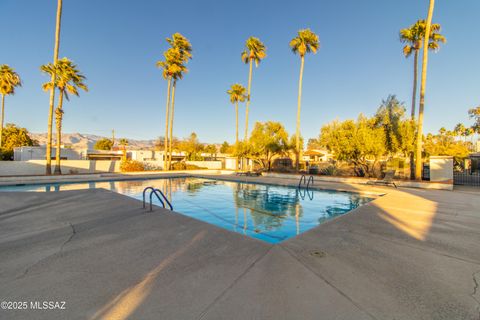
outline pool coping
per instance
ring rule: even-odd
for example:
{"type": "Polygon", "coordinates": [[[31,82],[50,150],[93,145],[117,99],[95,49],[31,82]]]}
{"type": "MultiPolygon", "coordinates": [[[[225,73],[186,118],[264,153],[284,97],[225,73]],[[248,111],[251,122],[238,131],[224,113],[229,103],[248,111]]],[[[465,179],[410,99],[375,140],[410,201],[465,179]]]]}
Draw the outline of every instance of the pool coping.
{"type": "MultiPolygon", "coordinates": [[[[10,186],[33,185],[64,183],[67,184],[93,182],[128,181],[129,180],[149,180],[167,178],[173,178],[194,177],[227,181],[233,181],[246,183],[283,186],[294,187],[298,187],[298,181],[286,178],[275,178],[259,176],[260,177],[241,177],[234,174],[227,174],[216,170],[217,174],[209,174],[185,171],[169,172],[160,172],[144,174],[103,174],[81,175],[57,176],[32,176],[27,179],[24,177],[8,177],[8,179],[0,178],[0,186],[10,186]],[[273,182],[268,180],[274,179],[273,182]]],[[[351,187],[349,188],[335,186],[335,182],[324,181],[320,180],[321,185],[315,184],[309,188],[315,190],[325,190],[343,192],[348,192],[377,197],[385,195],[387,189],[370,186],[369,190],[364,190],[365,186],[358,188],[360,185],[353,186],[349,184],[344,184],[351,187]]]]}

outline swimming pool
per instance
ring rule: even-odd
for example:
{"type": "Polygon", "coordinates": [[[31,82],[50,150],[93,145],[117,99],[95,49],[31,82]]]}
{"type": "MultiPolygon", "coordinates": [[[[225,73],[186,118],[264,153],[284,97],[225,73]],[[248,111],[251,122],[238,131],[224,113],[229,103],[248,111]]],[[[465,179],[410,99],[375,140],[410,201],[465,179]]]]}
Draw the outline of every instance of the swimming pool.
{"type": "Polygon", "coordinates": [[[74,183],[10,186],[0,187],[0,191],[42,191],[51,192],[69,190],[104,188],[141,200],[143,189],[149,185],[162,190],[173,205],[175,211],[199,220],[236,232],[271,243],[278,243],[302,233],[331,219],[346,213],[374,199],[353,193],[321,190],[310,190],[279,186],[198,178],[193,177],[173,178],[74,183]]]}

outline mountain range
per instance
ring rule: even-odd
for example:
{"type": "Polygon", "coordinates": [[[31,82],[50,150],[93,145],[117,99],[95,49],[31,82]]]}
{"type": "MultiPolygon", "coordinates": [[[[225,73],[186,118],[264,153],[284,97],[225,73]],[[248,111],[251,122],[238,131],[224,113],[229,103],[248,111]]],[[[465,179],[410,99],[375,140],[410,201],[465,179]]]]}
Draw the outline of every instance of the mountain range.
{"type": "MultiPolygon", "coordinates": [[[[110,139],[112,137],[106,137],[95,135],[90,134],[72,133],[66,133],[62,135],[62,144],[70,146],[76,149],[86,149],[84,148],[92,149],[97,141],[105,138],[110,139]]],[[[128,147],[134,149],[151,149],[155,144],[156,140],[142,140],[128,139],[128,147]]],[[[47,137],[47,133],[30,133],[31,138],[38,141],[39,145],[46,145],[47,137]]],[[[55,135],[52,140],[55,142],[55,135]]],[[[116,142],[118,143],[118,139],[116,142]]]]}

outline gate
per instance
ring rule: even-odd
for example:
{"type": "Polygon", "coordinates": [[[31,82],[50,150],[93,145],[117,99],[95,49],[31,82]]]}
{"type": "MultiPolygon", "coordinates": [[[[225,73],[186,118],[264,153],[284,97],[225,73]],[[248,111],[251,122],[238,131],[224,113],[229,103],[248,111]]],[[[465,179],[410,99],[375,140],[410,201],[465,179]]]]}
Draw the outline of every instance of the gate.
{"type": "Polygon", "coordinates": [[[457,185],[463,185],[480,187],[480,172],[476,171],[477,172],[464,171],[462,172],[454,172],[453,177],[454,175],[454,184],[457,185]]]}

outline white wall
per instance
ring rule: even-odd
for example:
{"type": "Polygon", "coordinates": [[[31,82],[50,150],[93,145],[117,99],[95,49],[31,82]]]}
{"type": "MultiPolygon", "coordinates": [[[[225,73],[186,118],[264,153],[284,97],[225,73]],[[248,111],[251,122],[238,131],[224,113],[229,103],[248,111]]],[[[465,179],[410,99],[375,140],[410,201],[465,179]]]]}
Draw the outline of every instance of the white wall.
{"type": "Polygon", "coordinates": [[[228,157],[229,158],[225,158],[225,169],[230,170],[238,170],[238,168],[236,166],[236,158],[232,158],[228,157]]]}
{"type": "Polygon", "coordinates": [[[217,170],[222,169],[222,161],[186,161],[187,164],[195,165],[199,167],[210,169],[215,169],[217,170]]]}
{"type": "MultiPolygon", "coordinates": [[[[108,172],[116,172],[120,171],[120,161],[111,161],[75,160],[61,160],[62,173],[66,174],[75,173],[85,173],[108,172]]],[[[45,174],[45,168],[46,160],[31,160],[29,161],[0,161],[0,176],[27,175],[41,175],[45,174]]],[[[53,160],[52,167],[54,167],[55,163],[53,160]]]]}
{"type": "MultiPolygon", "coordinates": [[[[120,172],[120,161],[100,160],[61,160],[62,174],[111,172],[120,172]]],[[[30,160],[28,161],[0,161],[0,176],[33,175],[41,175],[45,174],[45,160],[30,160]]],[[[186,163],[209,169],[218,170],[222,169],[222,161],[187,161],[186,163]]],[[[147,168],[147,170],[163,170],[163,161],[143,161],[147,168]]],[[[52,160],[52,168],[56,165],[52,160]]]]}
{"type": "MultiPolygon", "coordinates": [[[[44,160],[46,157],[46,147],[41,147],[36,146],[32,147],[20,147],[14,148],[14,160],[17,161],[40,160],[44,160]]],[[[61,148],[60,153],[61,151],[61,157],[70,160],[82,160],[86,155],[86,150],[82,150],[66,148],[61,148]]],[[[56,148],[52,146],[52,158],[54,158],[56,153],[56,148]]]]}
{"type": "Polygon", "coordinates": [[[453,157],[447,156],[430,156],[430,181],[435,182],[448,182],[453,183],[453,157]]]}

